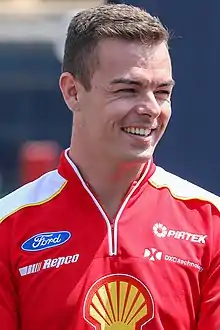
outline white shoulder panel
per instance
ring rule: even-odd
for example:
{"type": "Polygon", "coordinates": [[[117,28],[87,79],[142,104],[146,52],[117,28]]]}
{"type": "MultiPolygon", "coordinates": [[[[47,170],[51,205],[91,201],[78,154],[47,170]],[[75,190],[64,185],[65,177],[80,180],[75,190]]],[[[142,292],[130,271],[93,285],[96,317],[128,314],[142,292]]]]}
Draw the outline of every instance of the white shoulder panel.
{"type": "Polygon", "coordinates": [[[0,199],[0,222],[2,222],[5,218],[19,210],[23,208],[28,206],[32,206],[42,204],[50,200],[58,194],[62,190],[66,183],[66,180],[62,177],[60,175],[57,170],[55,170],[45,174],[36,180],[23,186],[6,196],[0,199]]]}
{"type": "Polygon", "coordinates": [[[185,180],[175,175],[170,173],[157,166],[155,172],[149,180],[151,184],[157,188],[161,188],[166,187],[170,192],[173,197],[182,200],[189,200],[194,199],[201,200],[209,202],[215,206],[220,212],[220,197],[213,194],[200,187],[185,180]]]}

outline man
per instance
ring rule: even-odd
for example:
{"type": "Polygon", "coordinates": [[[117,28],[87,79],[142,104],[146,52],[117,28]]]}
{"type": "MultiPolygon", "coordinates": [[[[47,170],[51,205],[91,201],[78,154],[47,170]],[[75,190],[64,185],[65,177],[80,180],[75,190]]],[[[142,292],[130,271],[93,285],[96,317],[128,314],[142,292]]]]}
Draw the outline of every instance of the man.
{"type": "Polygon", "coordinates": [[[104,5],[77,14],[70,23],[67,35],[60,86],[65,102],[74,115],[72,135],[70,148],[62,154],[58,170],[46,174],[37,180],[19,189],[1,200],[0,209],[0,312],[1,328],[9,330],[82,330],[97,329],[104,330],[177,329],[216,330],[220,328],[220,203],[217,197],[153,165],[153,153],[167,126],[171,113],[171,95],[174,84],[168,47],[168,33],[157,18],[140,9],[125,5],[104,5]]]}

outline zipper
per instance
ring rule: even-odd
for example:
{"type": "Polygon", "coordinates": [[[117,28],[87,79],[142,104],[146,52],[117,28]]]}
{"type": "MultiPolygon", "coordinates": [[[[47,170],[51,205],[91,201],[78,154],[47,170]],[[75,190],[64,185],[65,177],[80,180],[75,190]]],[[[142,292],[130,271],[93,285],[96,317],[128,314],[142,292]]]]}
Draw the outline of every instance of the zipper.
{"type": "Polygon", "coordinates": [[[111,239],[112,245],[111,243],[112,247],[112,255],[111,253],[112,256],[117,255],[117,253],[114,248],[114,231],[115,233],[114,229],[115,221],[112,221],[111,224],[111,239]]]}
{"type": "Polygon", "coordinates": [[[130,199],[134,192],[140,185],[146,176],[148,172],[151,165],[151,161],[148,162],[146,169],[142,176],[136,184],[134,184],[130,191],[125,198],[114,220],[110,221],[107,215],[98,201],[91,191],[82,177],[77,167],[76,166],[69,157],[67,151],[68,153],[68,149],[66,150],[65,151],[65,156],[68,162],[71,166],[85,189],[92,199],[94,203],[100,212],[106,223],[107,227],[108,236],[109,256],[113,256],[117,255],[118,241],[118,234],[117,236],[118,228],[118,223],[121,216],[130,199]]]}

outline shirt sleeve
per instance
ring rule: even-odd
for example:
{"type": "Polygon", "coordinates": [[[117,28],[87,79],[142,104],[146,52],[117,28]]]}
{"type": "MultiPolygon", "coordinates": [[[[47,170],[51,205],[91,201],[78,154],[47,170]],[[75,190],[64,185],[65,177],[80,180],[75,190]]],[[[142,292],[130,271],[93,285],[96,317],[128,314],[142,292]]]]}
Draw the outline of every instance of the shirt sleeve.
{"type": "Polygon", "coordinates": [[[220,229],[220,216],[212,217],[215,225],[213,231],[214,240],[213,238],[213,247],[212,251],[213,251],[208,271],[207,276],[202,286],[201,291],[201,304],[199,317],[198,322],[198,330],[204,330],[206,329],[211,330],[215,330],[220,329],[220,229]]]}
{"type": "Polygon", "coordinates": [[[19,330],[18,317],[17,296],[14,282],[13,277],[11,270],[10,255],[10,237],[11,235],[9,226],[7,222],[8,220],[3,221],[5,222],[0,223],[0,328],[6,330],[19,330]]]}

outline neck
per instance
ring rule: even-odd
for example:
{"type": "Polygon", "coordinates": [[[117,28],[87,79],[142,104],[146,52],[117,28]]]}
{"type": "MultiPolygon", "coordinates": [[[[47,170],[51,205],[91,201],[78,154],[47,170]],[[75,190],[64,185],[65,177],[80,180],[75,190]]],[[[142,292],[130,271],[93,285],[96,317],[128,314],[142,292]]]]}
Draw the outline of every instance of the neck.
{"type": "Polygon", "coordinates": [[[130,163],[122,162],[114,163],[103,157],[98,152],[94,154],[94,150],[90,151],[78,147],[72,143],[71,144],[69,156],[78,168],[83,178],[95,194],[103,207],[110,218],[113,218],[126,194],[130,186],[134,181],[139,179],[145,164],[141,163],[130,163]]]}

